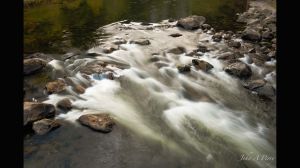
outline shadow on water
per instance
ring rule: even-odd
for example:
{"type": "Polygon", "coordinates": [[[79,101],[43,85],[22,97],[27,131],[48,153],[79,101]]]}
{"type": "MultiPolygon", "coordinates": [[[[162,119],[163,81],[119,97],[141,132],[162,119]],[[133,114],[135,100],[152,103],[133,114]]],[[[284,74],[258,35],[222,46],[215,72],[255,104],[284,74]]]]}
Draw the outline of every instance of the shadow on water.
{"type": "Polygon", "coordinates": [[[208,23],[218,30],[240,30],[243,25],[236,23],[236,14],[244,11],[246,7],[246,0],[188,0],[186,1],[178,0],[112,0],[108,1],[102,0],[71,0],[58,3],[48,3],[26,8],[24,10],[24,48],[25,53],[41,52],[54,53],[62,53],[71,48],[79,48],[84,50],[94,45],[98,45],[97,40],[101,37],[101,33],[96,30],[102,26],[116,21],[128,19],[133,21],[156,22],[170,18],[176,19],[194,14],[206,16],[208,23]]]}

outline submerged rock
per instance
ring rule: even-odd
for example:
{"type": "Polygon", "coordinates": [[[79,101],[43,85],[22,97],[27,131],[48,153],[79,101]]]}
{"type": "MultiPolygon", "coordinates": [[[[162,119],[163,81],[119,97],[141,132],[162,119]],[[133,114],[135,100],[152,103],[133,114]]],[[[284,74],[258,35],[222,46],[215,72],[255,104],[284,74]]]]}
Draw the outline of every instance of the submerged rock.
{"type": "Polygon", "coordinates": [[[184,18],[181,19],[177,21],[176,26],[181,27],[188,30],[194,30],[200,28],[202,24],[206,21],[205,17],[201,16],[194,15],[184,18]]]}
{"type": "Polygon", "coordinates": [[[252,74],[251,68],[246,64],[241,62],[235,62],[230,64],[226,67],[225,68],[225,72],[226,72],[231,75],[241,78],[247,78],[251,76],[252,74]]]}
{"type": "Polygon", "coordinates": [[[24,102],[23,109],[23,116],[24,126],[28,124],[30,124],[38,120],[40,120],[46,118],[51,118],[55,116],[55,113],[56,111],[54,106],[50,104],[33,102],[24,102]]]}
{"type": "Polygon", "coordinates": [[[37,58],[32,58],[28,59],[24,59],[23,62],[23,67],[24,65],[23,71],[24,75],[29,75],[39,71],[45,67],[47,63],[47,62],[41,59],[37,58]]]}
{"type": "Polygon", "coordinates": [[[206,72],[213,68],[213,67],[214,66],[209,63],[203,60],[193,59],[192,62],[193,65],[198,71],[199,69],[204,71],[206,72]]]}
{"type": "Polygon", "coordinates": [[[181,73],[185,73],[190,72],[190,66],[186,65],[181,65],[177,66],[178,71],[181,73]]]}
{"type": "Polygon", "coordinates": [[[72,105],[71,101],[67,98],[65,98],[61,100],[56,104],[57,107],[63,110],[67,111],[71,109],[72,109],[72,105]]]}
{"type": "Polygon", "coordinates": [[[115,124],[112,118],[107,114],[87,114],[79,117],[78,121],[83,125],[87,126],[92,129],[96,131],[98,131],[106,133],[111,132],[113,128],[114,123],[115,124]]]}
{"type": "Polygon", "coordinates": [[[66,87],[66,83],[63,80],[59,79],[51,82],[48,82],[45,87],[46,90],[48,94],[57,93],[64,91],[66,87]]]}
{"type": "Polygon", "coordinates": [[[176,54],[180,54],[185,53],[186,49],[183,47],[178,47],[170,49],[166,52],[176,54]]]}
{"type": "Polygon", "coordinates": [[[60,127],[60,123],[59,123],[55,120],[46,119],[42,119],[42,120],[37,121],[33,123],[32,129],[34,130],[36,134],[41,135],[43,135],[47,133],[52,130],[56,129],[56,128],[60,127]]]}
{"type": "Polygon", "coordinates": [[[129,43],[133,44],[144,45],[150,45],[151,44],[149,40],[146,40],[142,39],[140,40],[134,40],[129,43]]]}

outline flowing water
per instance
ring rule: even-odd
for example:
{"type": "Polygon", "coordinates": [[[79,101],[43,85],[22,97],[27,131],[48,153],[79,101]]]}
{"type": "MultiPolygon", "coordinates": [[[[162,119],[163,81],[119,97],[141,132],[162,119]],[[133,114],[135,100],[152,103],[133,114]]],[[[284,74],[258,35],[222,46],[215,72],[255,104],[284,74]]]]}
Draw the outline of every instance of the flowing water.
{"type": "MultiPolygon", "coordinates": [[[[73,108],[70,112],[61,114],[56,117],[64,123],[62,127],[44,136],[34,136],[25,140],[26,146],[38,146],[38,150],[25,157],[25,167],[53,167],[92,168],[96,167],[107,168],[138,168],[143,167],[148,168],[161,167],[179,168],[208,167],[222,168],[245,167],[275,167],[276,161],[271,159],[276,156],[275,145],[275,123],[274,104],[260,101],[256,95],[249,94],[241,85],[237,79],[223,72],[224,64],[214,57],[228,47],[221,43],[211,42],[211,35],[199,31],[197,32],[182,31],[177,28],[155,28],[151,30],[139,29],[140,23],[131,23],[132,30],[119,31],[120,22],[103,27],[112,36],[107,41],[118,39],[130,40],[143,38],[150,39],[151,44],[147,47],[128,43],[120,45],[120,49],[110,54],[102,54],[97,46],[86,51],[100,55],[92,57],[64,61],[54,60],[49,63],[58,71],[65,71],[72,80],[83,85],[90,85],[83,94],[78,94],[68,88],[66,92],[61,94],[53,94],[44,102],[53,104],[66,97],[72,100],[73,108]],[[180,64],[189,64],[193,58],[184,54],[177,55],[165,52],[167,49],[182,45],[188,50],[195,48],[200,42],[213,49],[200,57],[215,67],[208,73],[192,68],[190,73],[184,74],[178,72],[176,66],[180,64]],[[83,127],[76,121],[79,116],[91,113],[110,113],[117,123],[112,132],[108,134],[103,134],[91,131],[89,128],[83,127]],[[117,79],[111,80],[90,75],[91,81],[84,78],[78,70],[79,67],[95,61],[103,61],[109,64],[108,68],[112,69],[117,79]],[[167,35],[178,32],[184,35],[178,38],[174,38],[167,35]],[[153,57],[158,57],[158,62],[148,61],[153,57]],[[123,69],[112,64],[117,64],[127,68],[123,69]],[[264,159],[253,159],[265,155],[264,159]],[[248,156],[248,161],[242,158],[248,156]]],[[[253,73],[267,78],[276,86],[274,79],[266,69],[257,66],[258,70],[253,73]]]]}

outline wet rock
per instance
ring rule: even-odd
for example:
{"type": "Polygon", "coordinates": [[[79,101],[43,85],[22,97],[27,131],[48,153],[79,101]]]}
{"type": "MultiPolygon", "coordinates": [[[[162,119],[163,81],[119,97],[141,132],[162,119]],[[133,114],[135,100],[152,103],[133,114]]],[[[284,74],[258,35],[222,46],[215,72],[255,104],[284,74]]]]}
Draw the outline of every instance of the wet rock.
{"type": "Polygon", "coordinates": [[[107,47],[102,48],[102,52],[107,54],[111,53],[119,48],[109,46],[107,47]]]}
{"type": "Polygon", "coordinates": [[[263,63],[270,60],[270,58],[268,56],[263,54],[249,53],[248,55],[253,61],[256,65],[260,65],[265,64],[263,63]]]}
{"type": "Polygon", "coordinates": [[[277,42],[276,38],[274,38],[274,40],[273,38],[271,42],[274,44],[278,43],[277,42]]]}
{"type": "Polygon", "coordinates": [[[82,86],[78,84],[74,86],[73,89],[74,91],[80,94],[83,94],[85,92],[85,88],[82,86]]]}
{"type": "Polygon", "coordinates": [[[149,61],[152,62],[156,62],[160,60],[159,57],[154,56],[150,58],[149,61]]]}
{"type": "Polygon", "coordinates": [[[255,53],[256,51],[256,49],[254,48],[252,48],[247,51],[250,53],[255,53]]]}
{"type": "Polygon", "coordinates": [[[158,68],[166,67],[169,66],[167,63],[161,62],[155,62],[154,65],[158,68]]]}
{"type": "Polygon", "coordinates": [[[60,127],[60,123],[59,123],[55,120],[46,119],[42,119],[42,120],[37,121],[33,123],[32,129],[34,130],[36,134],[41,135],[43,135],[47,133],[52,130],[56,129],[56,128],[60,127]]]}
{"type": "Polygon", "coordinates": [[[175,22],[176,20],[172,18],[168,19],[168,22],[175,22]]]}
{"type": "Polygon", "coordinates": [[[116,39],[118,40],[114,40],[112,43],[116,45],[126,44],[128,42],[124,39],[116,39]]]}
{"type": "Polygon", "coordinates": [[[256,89],[265,85],[266,83],[264,80],[260,79],[256,80],[253,80],[243,83],[243,87],[248,88],[246,89],[252,90],[256,89]]]}
{"type": "Polygon", "coordinates": [[[273,34],[269,32],[263,32],[262,34],[262,38],[268,40],[272,40],[273,38],[273,34]]]}
{"type": "Polygon", "coordinates": [[[127,24],[131,23],[131,20],[125,20],[123,21],[119,22],[123,24],[127,24]]]}
{"type": "Polygon", "coordinates": [[[62,80],[59,79],[51,82],[48,82],[45,87],[46,90],[48,94],[57,93],[61,92],[61,91],[65,90],[66,86],[66,83],[62,80]]]}
{"type": "Polygon", "coordinates": [[[151,44],[149,40],[146,40],[142,39],[140,40],[134,40],[129,43],[133,44],[144,45],[150,45],[151,44]]]}
{"type": "Polygon", "coordinates": [[[264,86],[256,88],[256,89],[253,90],[258,93],[259,96],[272,97],[276,95],[275,90],[271,85],[267,83],[267,84],[264,85],[264,86]]]}
{"type": "Polygon", "coordinates": [[[199,69],[204,71],[206,72],[213,68],[213,67],[214,66],[209,63],[203,60],[193,59],[192,62],[193,65],[198,71],[199,69]]]}
{"type": "Polygon", "coordinates": [[[204,30],[208,30],[212,28],[211,27],[209,24],[202,24],[201,28],[204,30]]]}
{"type": "Polygon", "coordinates": [[[268,42],[263,41],[258,43],[260,44],[259,45],[264,47],[271,48],[272,46],[272,44],[268,42]]]}
{"type": "Polygon", "coordinates": [[[174,37],[179,37],[183,35],[179,33],[172,33],[174,34],[170,34],[169,36],[174,37]]]}
{"type": "Polygon", "coordinates": [[[241,43],[237,41],[232,41],[228,42],[228,44],[229,47],[240,48],[241,47],[241,43]]]}
{"type": "Polygon", "coordinates": [[[28,59],[24,59],[23,62],[23,67],[24,65],[23,71],[24,75],[30,75],[39,71],[45,67],[47,63],[47,62],[41,59],[37,58],[32,58],[28,59]]]}
{"type": "Polygon", "coordinates": [[[209,51],[206,46],[202,45],[198,44],[200,45],[197,45],[197,52],[201,52],[206,53],[204,52],[209,52],[209,51]]]}
{"type": "Polygon", "coordinates": [[[270,24],[267,25],[267,26],[272,32],[276,32],[276,24],[272,23],[270,24]]]}
{"type": "Polygon", "coordinates": [[[190,70],[190,66],[186,65],[181,65],[177,66],[177,68],[180,73],[185,73],[190,72],[191,68],[190,70]]]}
{"type": "Polygon", "coordinates": [[[261,38],[261,36],[259,32],[252,29],[247,29],[243,31],[241,39],[242,38],[244,40],[255,42],[259,41],[261,38]]]}
{"type": "Polygon", "coordinates": [[[207,20],[204,18],[206,17],[193,15],[185,18],[183,18],[177,21],[176,26],[181,27],[188,30],[194,30],[200,28],[202,24],[207,20]]]}
{"type": "Polygon", "coordinates": [[[72,109],[72,105],[71,101],[67,98],[65,98],[61,100],[56,104],[57,107],[65,111],[68,111],[72,109]]]}
{"type": "Polygon", "coordinates": [[[271,58],[276,58],[276,51],[272,51],[268,53],[267,56],[271,58]]]}
{"type": "Polygon", "coordinates": [[[24,126],[32,123],[35,121],[40,120],[46,118],[51,118],[55,116],[55,113],[56,111],[54,106],[50,104],[33,102],[24,102],[23,109],[23,116],[24,126]]]}
{"type": "Polygon", "coordinates": [[[183,47],[178,47],[170,49],[166,52],[176,54],[180,54],[185,53],[186,49],[183,47]]]}
{"type": "Polygon", "coordinates": [[[223,70],[229,74],[235,76],[239,78],[249,78],[252,74],[251,68],[246,64],[241,62],[235,62],[230,64],[223,70]]]}
{"type": "Polygon", "coordinates": [[[81,124],[86,126],[96,131],[99,131],[105,133],[111,132],[115,123],[114,122],[112,118],[107,114],[88,114],[80,116],[78,120],[81,124]]]}
{"type": "Polygon", "coordinates": [[[105,68],[107,64],[103,63],[105,62],[97,61],[92,61],[94,62],[90,62],[86,64],[85,65],[80,67],[79,70],[80,72],[85,74],[90,75],[94,73],[102,73],[110,70],[106,68],[105,68]]]}
{"type": "Polygon", "coordinates": [[[216,42],[220,42],[222,39],[222,35],[221,34],[217,34],[216,32],[216,34],[212,36],[213,41],[216,42]]]}
{"type": "Polygon", "coordinates": [[[230,34],[226,34],[222,37],[226,40],[230,40],[231,39],[231,35],[230,34]]]}
{"type": "Polygon", "coordinates": [[[150,23],[146,22],[142,22],[141,25],[146,26],[153,25],[150,23]]]}

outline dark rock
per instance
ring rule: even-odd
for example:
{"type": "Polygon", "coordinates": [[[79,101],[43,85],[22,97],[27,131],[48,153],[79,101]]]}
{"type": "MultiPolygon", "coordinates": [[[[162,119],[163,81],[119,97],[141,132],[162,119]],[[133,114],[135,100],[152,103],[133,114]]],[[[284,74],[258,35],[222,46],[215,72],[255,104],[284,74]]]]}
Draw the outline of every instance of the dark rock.
{"type": "Polygon", "coordinates": [[[181,73],[185,73],[190,72],[190,66],[186,65],[179,65],[181,66],[177,66],[178,71],[181,73]]]}
{"type": "Polygon", "coordinates": [[[227,31],[226,34],[230,35],[230,36],[234,35],[233,31],[227,31]]]}
{"type": "Polygon", "coordinates": [[[168,22],[175,22],[176,20],[172,18],[168,19],[168,22]]]}
{"type": "Polygon", "coordinates": [[[237,41],[229,41],[228,44],[229,47],[240,48],[241,47],[241,43],[237,41]]]}
{"type": "Polygon", "coordinates": [[[99,132],[107,133],[112,131],[113,127],[115,124],[112,118],[107,114],[88,114],[80,116],[78,120],[81,124],[86,126],[96,131],[101,131],[99,132]]]}
{"type": "Polygon", "coordinates": [[[248,88],[246,89],[252,90],[256,89],[265,85],[266,83],[264,80],[260,79],[256,80],[253,80],[243,83],[243,87],[248,88]]]}
{"type": "Polygon", "coordinates": [[[130,42],[131,44],[134,43],[132,44],[145,45],[150,45],[151,44],[149,40],[142,39],[140,40],[135,40],[130,42]]]}
{"type": "Polygon", "coordinates": [[[118,40],[114,40],[112,43],[116,45],[126,44],[128,42],[124,39],[116,39],[118,40]]]}
{"type": "Polygon", "coordinates": [[[267,56],[271,58],[276,58],[276,51],[272,51],[268,53],[267,56]]]}
{"type": "Polygon", "coordinates": [[[159,57],[154,56],[150,58],[149,61],[152,62],[156,62],[160,60],[159,57]]]}
{"type": "Polygon", "coordinates": [[[276,32],[276,24],[272,23],[270,24],[267,25],[267,26],[272,32],[276,32]]]}
{"type": "Polygon", "coordinates": [[[174,37],[179,37],[183,35],[179,33],[172,33],[174,34],[170,34],[169,36],[174,37]]]}
{"type": "Polygon", "coordinates": [[[119,23],[125,24],[128,24],[132,22],[130,20],[126,20],[119,23]]]}
{"type": "Polygon", "coordinates": [[[71,101],[67,98],[65,98],[61,100],[56,104],[57,107],[63,110],[67,111],[71,109],[72,109],[72,105],[71,101]]]}
{"type": "Polygon", "coordinates": [[[34,130],[36,134],[41,135],[43,135],[47,133],[52,130],[56,129],[56,128],[60,127],[60,123],[59,123],[55,120],[46,119],[42,119],[42,120],[37,121],[33,123],[32,129],[34,130]]]}
{"type": "Polygon", "coordinates": [[[113,51],[117,50],[117,48],[109,46],[110,47],[106,47],[102,48],[103,53],[104,53],[108,54],[113,52],[113,51]]]}
{"type": "Polygon", "coordinates": [[[50,104],[43,103],[29,102],[24,102],[23,109],[24,110],[23,112],[24,126],[30,124],[31,124],[36,121],[39,120],[46,118],[51,118],[55,116],[55,113],[56,111],[54,106],[50,104]]]}
{"type": "Polygon", "coordinates": [[[260,65],[265,64],[263,63],[270,60],[270,58],[268,56],[263,54],[249,53],[248,55],[253,61],[256,65],[260,65]]]}
{"type": "Polygon", "coordinates": [[[142,22],[141,25],[146,26],[153,25],[150,23],[146,22],[142,22]]]}
{"type": "Polygon", "coordinates": [[[260,47],[261,46],[264,46],[268,48],[271,48],[272,44],[271,43],[262,41],[263,42],[259,42],[260,47]]]}
{"type": "Polygon", "coordinates": [[[226,60],[235,59],[236,58],[234,54],[235,53],[227,52],[225,53],[223,53],[219,55],[218,56],[217,58],[222,60],[226,60]]]}
{"type": "Polygon", "coordinates": [[[252,74],[251,68],[246,64],[241,62],[235,62],[230,64],[226,67],[225,68],[225,72],[226,72],[231,75],[241,78],[249,78],[252,74]]]}
{"type": "Polygon", "coordinates": [[[261,37],[260,33],[252,29],[246,29],[242,34],[242,39],[244,40],[253,41],[251,42],[256,42],[260,40],[261,38],[261,37]]]}
{"type": "Polygon", "coordinates": [[[46,90],[48,94],[57,93],[61,92],[61,91],[65,90],[66,86],[66,83],[62,80],[59,79],[51,82],[48,82],[45,87],[46,90]]]}
{"type": "Polygon", "coordinates": [[[216,34],[212,36],[213,41],[216,42],[220,42],[222,39],[222,35],[220,34],[216,34]]]}
{"type": "Polygon", "coordinates": [[[185,53],[186,49],[183,47],[175,47],[177,48],[173,48],[167,51],[168,53],[179,54],[185,53]]]}
{"type": "Polygon", "coordinates": [[[41,59],[37,58],[32,58],[28,59],[24,59],[23,62],[23,71],[24,75],[29,75],[39,71],[45,67],[47,63],[47,62],[41,59]]]}
{"type": "Polygon", "coordinates": [[[275,94],[275,89],[269,84],[268,83],[264,85],[264,86],[256,88],[256,89],[253,90],[258,93],[259,96],[271,97],[275,96],[276,92],[275,94]]]}
{"type": "Polygon", "coordinates": [[[209,63],[203,60],[193,59],[192,62],[193,65],[198,71],[199,69],[204,71],[206,72],[213,68],[213,67],[214,66],[209,63]]]}
{"type": "Polygon", "coordinates": [[[273,38],[273,34],[269,32],[263,32],[262,34],[262,38],[268,40],[272,40],[273,38]]]}
{"type": "Polygon", "coordinates": [[[255,48],[252,48],[247,51],[250,53],[255,53],[256,52],[255,48]]]}
{"type": "Polygon", "coordinates": [[[206,17],[193,15],[185,18],[183,18],[177,21],[176,26],[181,27],[188,30],[194,30],[200,28],[201,24],[202,26],[205,21],[207,20],[204,18],[206,17]]]}
{"type": "Polygon", "coordinates": [[[211,26],[208,24],[202,24],[201,28],[205,30],[207,30],[211,29],[211,26]]]}
{"type": "Polygon", "coordinates": [[[231,39],[231,35],[230,34],[226,34],[222,37],[226,40],[230,40],[231,39]]]}
{"type": "Polygon", "coordinates": [[[202,45],[198,44],[200,45],[197,45],[197,52],[201,52],[206,53],[204,52],[209,52],[209,51],[206,46],[202,45]]]}
{"type": "Polygon", "coordinates": [[[169,66],[167,63],[161,62],[155,62],[154,65],[158,68],[166,67],[169,66]]]}

